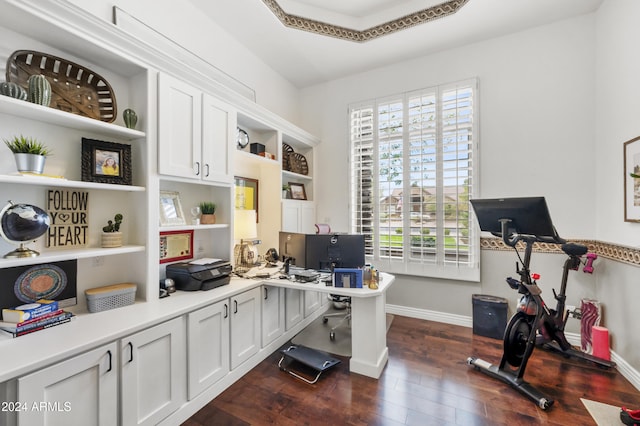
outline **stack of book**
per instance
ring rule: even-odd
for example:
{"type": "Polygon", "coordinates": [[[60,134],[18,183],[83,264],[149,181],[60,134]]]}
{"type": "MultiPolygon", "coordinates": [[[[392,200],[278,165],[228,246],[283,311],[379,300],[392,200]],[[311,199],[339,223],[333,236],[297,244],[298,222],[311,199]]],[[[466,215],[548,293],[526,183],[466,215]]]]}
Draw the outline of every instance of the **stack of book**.
{"type": "Polygon", "coordinates": [[[69,322],[71,321],[73,314],[58,308],[58,302],[44,299],[28,304],[19,306],[14,308],[2,310],[2,321],[0,321],[0,331],[13,337],[17,337],[69,322]]]}

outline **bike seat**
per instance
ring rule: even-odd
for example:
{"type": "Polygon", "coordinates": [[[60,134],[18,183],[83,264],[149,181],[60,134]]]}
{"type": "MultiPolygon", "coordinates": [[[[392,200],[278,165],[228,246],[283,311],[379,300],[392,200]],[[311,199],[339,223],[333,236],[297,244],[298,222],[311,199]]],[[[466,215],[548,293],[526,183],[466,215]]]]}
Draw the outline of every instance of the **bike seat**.
{"type": "Polygon", "coordinates": [[[581,256],[587,253],[588,251],[588,247],[580,244],[572,243],[566,243],[561,246],[561,248],[567,255],[572,256],[581,256]]]}

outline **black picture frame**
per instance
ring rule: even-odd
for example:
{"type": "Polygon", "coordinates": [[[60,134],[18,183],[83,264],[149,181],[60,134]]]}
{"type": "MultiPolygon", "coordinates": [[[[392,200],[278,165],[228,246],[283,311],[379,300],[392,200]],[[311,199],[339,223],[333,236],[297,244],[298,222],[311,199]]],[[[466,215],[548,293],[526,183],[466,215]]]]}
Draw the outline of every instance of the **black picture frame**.
{"type": "Polygon", "coordinates": [[[91,139],[86,138],[82,138],[82,181],[112,184],[127,185],[132,185],[131,152],[131,146],[129,145],[91,139]],[[108,166],[111,161],[115,166],[108,166]]]}

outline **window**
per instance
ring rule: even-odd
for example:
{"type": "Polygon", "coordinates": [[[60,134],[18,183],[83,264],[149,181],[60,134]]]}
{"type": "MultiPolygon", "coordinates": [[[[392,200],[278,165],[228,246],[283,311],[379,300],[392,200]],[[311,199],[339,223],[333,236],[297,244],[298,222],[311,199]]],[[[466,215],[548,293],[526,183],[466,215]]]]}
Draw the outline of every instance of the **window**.
{"type": "Polygon", "coordinates": [[[477,141],[477,84],[476,79],[364,102],[349,107],[351,155],[351,200],[350,204],[351,232],[365,234],[365,253],[369,262],[387,272],[479,281],[479,233],[473,219],[469,201],[478,187],[477,141]]]}

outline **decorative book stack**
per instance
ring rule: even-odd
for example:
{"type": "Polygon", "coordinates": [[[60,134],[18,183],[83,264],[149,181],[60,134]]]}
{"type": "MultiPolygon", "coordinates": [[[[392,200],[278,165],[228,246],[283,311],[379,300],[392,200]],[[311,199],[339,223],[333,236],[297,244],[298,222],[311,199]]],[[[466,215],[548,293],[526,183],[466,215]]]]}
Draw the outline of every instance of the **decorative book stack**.
{"type": "Polygon", "coordinates": [[[22,305],[14,308],[2,310],[2,320],[0,323],[0,329],[4,334],[8,334],[13,337],[17,337],[69,322],[72,320],[73,313],[59,309],[57,301],[46,300],[42,299],[30,304],[22,305]]]}

